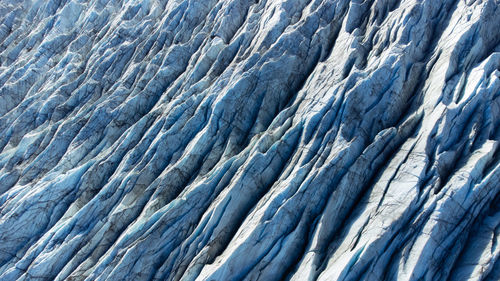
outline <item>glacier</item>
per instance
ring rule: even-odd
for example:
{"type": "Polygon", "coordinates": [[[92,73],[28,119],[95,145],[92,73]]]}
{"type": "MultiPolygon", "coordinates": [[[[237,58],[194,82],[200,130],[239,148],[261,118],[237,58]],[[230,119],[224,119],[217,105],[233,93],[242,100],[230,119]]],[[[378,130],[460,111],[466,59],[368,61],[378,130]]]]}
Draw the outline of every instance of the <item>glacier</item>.
{"type": "Polygon", "coordinates": [[[0,5],[0,280],[305,280],[500,280],[500,0],[1,0],[0,5]]]}

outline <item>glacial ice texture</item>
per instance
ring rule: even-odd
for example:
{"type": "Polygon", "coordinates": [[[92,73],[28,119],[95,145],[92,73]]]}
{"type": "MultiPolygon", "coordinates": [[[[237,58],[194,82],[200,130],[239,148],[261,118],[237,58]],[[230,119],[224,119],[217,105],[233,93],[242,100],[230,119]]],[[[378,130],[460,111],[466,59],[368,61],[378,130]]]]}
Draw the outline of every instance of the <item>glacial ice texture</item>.
{"type": "Polygon", "coordinates": [[[0,5],[0,280],[391,280],[500,280],[500,2],[496,0],[75,0],[1,0],[0,5]]]}

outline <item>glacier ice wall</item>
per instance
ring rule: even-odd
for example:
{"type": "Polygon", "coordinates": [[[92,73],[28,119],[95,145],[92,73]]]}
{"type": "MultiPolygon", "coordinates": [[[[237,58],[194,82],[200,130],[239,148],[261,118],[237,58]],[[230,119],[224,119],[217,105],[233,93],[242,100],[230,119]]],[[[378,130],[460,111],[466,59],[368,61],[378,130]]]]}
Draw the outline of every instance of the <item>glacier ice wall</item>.
{"type": "Polygon", "coordinates": [[[15,0],[0,1],[0,280],[500,280],[500,265],[500,4],[499,0],[15,0]]]}

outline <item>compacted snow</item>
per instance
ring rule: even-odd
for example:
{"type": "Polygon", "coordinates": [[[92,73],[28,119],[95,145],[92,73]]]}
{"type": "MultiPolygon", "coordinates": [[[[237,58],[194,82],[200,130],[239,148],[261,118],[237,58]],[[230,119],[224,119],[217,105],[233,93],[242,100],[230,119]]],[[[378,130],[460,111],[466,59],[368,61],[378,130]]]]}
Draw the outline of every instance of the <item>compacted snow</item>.
{"type": "Polygon", "coordinates": [[[0,5],[0,280],[412,280],[500,280],[500,1],[494,0],[109,0],[1,0],[0,5]]]}

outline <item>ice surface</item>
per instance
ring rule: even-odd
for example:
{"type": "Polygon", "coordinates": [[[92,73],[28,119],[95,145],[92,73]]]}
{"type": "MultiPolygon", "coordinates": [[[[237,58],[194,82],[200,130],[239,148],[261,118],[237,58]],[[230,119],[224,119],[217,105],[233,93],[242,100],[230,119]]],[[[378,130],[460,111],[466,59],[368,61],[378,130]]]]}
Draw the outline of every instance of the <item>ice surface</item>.
{"type": "Polygon", "coordinates": [[[500,276],[500,128],[500,2],[496,0],[367,0],[203,0],[4,0],[0,2],[0,280],[470,280],[498,280],[500,276]]]}

